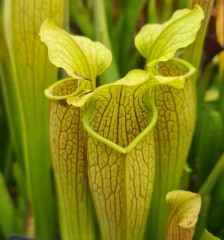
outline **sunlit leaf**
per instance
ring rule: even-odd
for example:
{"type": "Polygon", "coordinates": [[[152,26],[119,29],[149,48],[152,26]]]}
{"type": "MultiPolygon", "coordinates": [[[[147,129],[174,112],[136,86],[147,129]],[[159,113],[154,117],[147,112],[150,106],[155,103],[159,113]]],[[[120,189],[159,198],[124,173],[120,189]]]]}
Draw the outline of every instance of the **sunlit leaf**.
{"type": "Polygon", "coordinates": [[[166,229],[166,240],[190,240],[193,238],[195,226],[197,221],[201,205],[201,198],[199,194],[181,190],[174,190],[176,191],[169,192],[166,196],[166,200],[170,207],[170,211],[166,229]]]}
{"type": "Polygon", "coordinates": [[[87,38],[82,36],[74,36],[70,35],[60,28],[54,25],[50,20],[46,20],[43,24],[40,31],[41,40],[47,45],[48,49],[49,57],[51,62],[58,67],[64,68],[68,75],[75,78],[82,78],[86,79],[91,80],[95,83],[96,76],[100,74],[109,66],[112,59],[111,52],[107,49],[102,44],[98,42],[94,42],[87,38]]]}
{"type": "Polygon", "coordinates": [[[135,44],[142,56],[146,58],[148,63],[155,60],[165,61],[173,57],[178,49],[183,48],[187,46],[195,40],[196,34],[200,27],[202,20],[204,16],[202,9],[196,5],[193,10],[185,9],[176,11],[173,15],[171,19],[167,22],[161,25],[157,24],[149,24],[144,26],[136,37],[135,40],[135,44]]]}

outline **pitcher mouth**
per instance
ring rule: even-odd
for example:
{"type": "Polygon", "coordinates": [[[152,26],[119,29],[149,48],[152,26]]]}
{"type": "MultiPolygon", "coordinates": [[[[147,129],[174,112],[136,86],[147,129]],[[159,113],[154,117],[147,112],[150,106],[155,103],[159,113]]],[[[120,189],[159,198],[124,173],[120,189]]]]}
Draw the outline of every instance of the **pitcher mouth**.
{"type": "Polygon", "coordinates": [[[78,80],[73,78],[65,78],[67,79],[60,80],[51,85],[46,89],[45,89],[44,93],[47,98],[51,100],[64,100],[75,95],[76,94],[75,92],[78,86],[78,80]]]}
{"type": "Polygon", "coordinates": [[[154,61],[148,64],[147,67],[151,69],[151,70],[155,76],[171,77],[180,76],[184,76],[186,79],[192,76],[196,71],[196,70],[191,64],[186,61],[182,59],[177,58],[173,58],[167,61],[154,61]]]}
{"type": "Polygon", "coordinates": [[[158,115],[157,109],[154,103],[151,100],[150,104],[152,113],[152,118],[151,118],[149,123],[144,130],[141,131],[127,146],[123,147],[112,141],[106,138],[101,135],[96,131],[95,131],[89,123],[89,120],[92,112],[94,108],[93,103],[94,102],[90,102],[84,114],[82,119],[83,125],[88,134],[97,140],[101,142],[110,147],[118,152],[123,153],[121,154],[126,154],[132,151],[133,148],[139,143],[141,139],[147,135],[148,133],[152,131],[157,121],[158,115]]]}

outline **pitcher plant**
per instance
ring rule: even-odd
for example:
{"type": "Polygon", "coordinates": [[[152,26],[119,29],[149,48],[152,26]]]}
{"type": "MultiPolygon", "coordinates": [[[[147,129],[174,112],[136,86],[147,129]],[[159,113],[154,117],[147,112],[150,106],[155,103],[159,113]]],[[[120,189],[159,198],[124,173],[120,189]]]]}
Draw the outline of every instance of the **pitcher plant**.
{"type": "Polygon", "coordinates": [[[72,105],[67,104],[66,99],[77,87],[77,81],[73,79],[68,78],[54,84],[45,92],[47,97],[51,100],[50,110],[50,136],[51,150],[53,162],[54,174],[58,199],[59,215],[59,219],[61,227],[61,235],[63,239],[94,239],[94,221],[92,217],[92,206],[87,177],[86,144],[87,135],[84,130],[80,120],[83,114],[84,108],[78,108],[72,105]]]}
{"type": "Polygon", "coordinates": [[[41,39],[48,44],[49,50],[49,56],[52,62],[57,66],[63,67],[72,78],[57,82],[48,88],[45,92],[46,95],[51,101],[50,134],[51,148],[56,185],[59,202],[59,211],[61,230],[62,235],[64,239],[95,239],[94,234],[94,214],[92,210],[91,198],[89,190],[87,175],[87,135],[82,125],[81,120],[85,106],[77,107],[67,103],[66,98],[71,100],[78,94],[83,94],[87,91],[95,89],[96,76],[104,70],[109,64],[111,60],[111,54],[101,43],[94,43],[90,40],[84,37],[69,35],[49,21],[46,21],[41,29],[41,39]],[[66,49],[66,45],[73,47],[68,52],[66,49]],[[86,57],[94,52],[96,53],[90,58],[86,57]],[[64,54],[63,56],[68,58],[64,59],[59,55],[64,54]],[[78,55],[81,61],[76,61],[78,55]],[[67,60],[74,58],[71,62],[67,60]],[[65,43],[62,46],[60,42],[65,43]]]}
{"type": "Polygon", "coordinates": [[[164,239],[165,229],[168,212],[168,207],[165,201],[165,197],[168,192],[179,187],[178,186],[188,154],[194,130],[196,115],[196,87],[192,77],[195,73],[195,69],[188,62],[176,58],[172,58],[177,50],[185,47],[193,42],[200,27],[204,15],[202,9],[197,5],[191,10],[186,9],[176,11],[168,22],[161,25],[156,24],[152,25],[150,24],[143,27],[135,39],[135,44],[142,56],[146,58],[146,68],[159,78],[164,77],[185,77],[185,85],[183,89],[178,89],[167,86],[158,86],[154,88],[151,94],[158,110],[158,120],[154,130],[154,134],[156,154],[156,169],[154,187],[149,225],[153,228],[148,233],[154,239],[164,239]]]}
{"type": "MultiPolygon", "coordinates": [[[[195,72],[194,67],[186,61],[174,58],[176,51],[187,46],[193,42],[200,27],[200,23],[203,17],[203,13],[199,5],[191,10],[187,9],[176,11],[170,20],[162,25],[145,25],[136,38],[136,45],[141,54],[147,59],[145,70],[137,69],[131,70],[122,79],[100,86],[96,87],[96,78],[105,71],[111,61],[111,52],[101,44],[81,36],[72,36],[56,26],[49,19],[44,22],[40,32],[41,40],[47,45],[50,61],[55,65],[64,69],[71,78],[60,81],[49,87],[45,92],[46,96],[52,100],[50,128],[51,138],[51,150],[58,196],[60,202],[59,209],[62,217],[61,228],[65,239],[88,239],[84,233],[93,230],[78,231],[76,227],[83,223],[91,222],[95,215],[88,211],[88,186],[90,186],[101,232],[102,239],[116,240],[143,239],[150,207],[155,216],[164,213],[156,213],[160,208],[165,211],[163,204],[167,192],[177,188],[180,175],[184,165],[194,127],[195,98],[190,78],[195,72]],[[155,196],[151,206],[152,192],[155,196]],[[84,195],[85,201],[81,202],[84,195]]],[[[163,229],[164,238],[166,223],[155,220],[157,224],[155,230],[149,225],[149,231],[155,231],[157,227],[163,229]]],[[[186,197],[184,191],[176,191],[178,203],[186,197]]],[[[196,202],[197,214],[193,213],[196,220],[200,207],[200,203],[196,202]]],[[[168,230],[166,239],[172,239],[168,230]]]]}

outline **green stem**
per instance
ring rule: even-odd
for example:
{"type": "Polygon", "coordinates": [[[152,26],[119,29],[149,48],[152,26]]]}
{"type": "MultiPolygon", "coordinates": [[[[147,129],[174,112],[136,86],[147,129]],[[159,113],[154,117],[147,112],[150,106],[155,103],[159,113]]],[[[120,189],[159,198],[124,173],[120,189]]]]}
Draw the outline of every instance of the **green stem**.
{"type": "Polygon", "coordinates": [[[202,186],[199,191],[199,194],[203,197],[211,192],[218,179],[223,172],[224,168],[224,152],[221,157],[219,159],[215,166],[202,186]]]}
{"type": "Polygon", "coordinates": [[[207,195],[202,198],[202,203],[200,213],[199,215],[197,224],[195,229],[194,240],[198,240],[202,234],[206,226],[208,214],[209,206],[210,208],[211,196],[209,195],[207,195]]]}
{"type": "MultiPolygon", "coordinates": [[[[94,20],[96,39],[103,43],[107,48],[111,49],[112,53],[113,53],[112,47],[111,46],[111,42],[108,31],[106,18],[105,14],[105,10],[104,1],[102,0],[94,0],[94,20]]],[[[112,62],[110,66],[104,74],[100,78],[100,85],[107,83],[111,83],[119,79],[119,75],[117,67],[115,60],[112,60],[112,62]]]]}
{"type": "Polygon", "coordinates": [[[149,0],[148,3],[148,14],[147,18],[148,16],[148,21],[149,23],[153,23],[158,21],[158,15],[156,7],[156,1],[154,0],[149,0]]]}

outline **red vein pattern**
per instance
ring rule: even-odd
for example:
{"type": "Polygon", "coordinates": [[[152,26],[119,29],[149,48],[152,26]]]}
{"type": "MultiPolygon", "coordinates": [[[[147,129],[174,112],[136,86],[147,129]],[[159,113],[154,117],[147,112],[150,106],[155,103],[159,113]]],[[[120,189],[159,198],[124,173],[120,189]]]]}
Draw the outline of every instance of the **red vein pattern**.
{"type": "MultiPolygon", "coordinates": [[[[119,240],[119,239],[136,240],[141,239],[144,231],[149,209],[153,183],[154,175],[154,144],[152,130],[136,146],[130,153],[122,154],[114,150],[91,136],[88,137],[88,164],[90,185],[101,229],[102,239],[119,240]]],[[[115,90],[107,89],[101,96],[97,96],[94,101],[94,109],[89,119],[89,123],[93,130],[100,135],[121,146],[125,147],[149,124],[152,114],[150,107],[144,100],[144,93],[139,89],[118,86],[115,90]]]]}
{"type": "MultiPolygon", "coordinates": [[[[189,150],[193,134],[195,123],[196,110],[195,95],[195,88],[194,83],[191,79],[187,79],[183,90],[172,87],[164,86],[159,86],[155,88],[154,95],[155,102],[158,112],[158,120],[154,132],[156,159],[156,167],[154,189],[150,217],[150,226],[155,229],[157,228],[156,232],[160,234],[165,234],[166,217],[168,214],[168,207],[165,200],[166,193],[170,191],[178,188],[178,184],[184,167],[189,150]]],[[[178,63],[176,66],[172,66],[172,60],[171,63],[162,63],[158,70],[166,76],[181,75],[186,73],[184,69],[178,63]]],[[[156,239],[164,239],[164,236],[152,236],[156,239]]]]}
{"type": "MultiPolygon", "coordinates": [[[[67,104],[66,100],[51,101],[50,130],[50,134],[51,148],[53,163],[59,206],[60,216],[62,223],[62,235],[64,239],[94,239],[92,219],[91,218],[90,193],[88,187],[86,149],[87,137],[80,121],[83,111],[84,110],[67,104]]],[[[53,95],[61,96],[65,96],[74,92],[77,87],[77,80],[68,80],[57,85],[53,91],[53,95]]]]}

